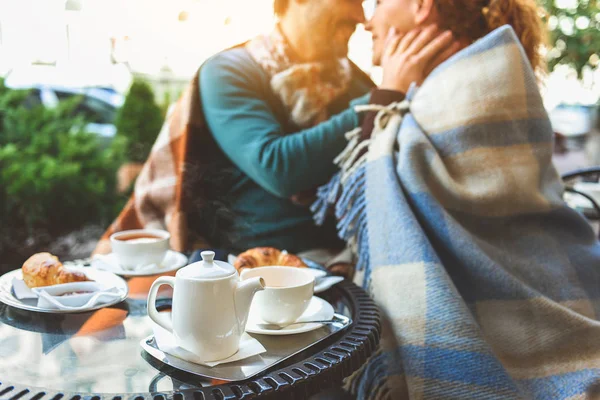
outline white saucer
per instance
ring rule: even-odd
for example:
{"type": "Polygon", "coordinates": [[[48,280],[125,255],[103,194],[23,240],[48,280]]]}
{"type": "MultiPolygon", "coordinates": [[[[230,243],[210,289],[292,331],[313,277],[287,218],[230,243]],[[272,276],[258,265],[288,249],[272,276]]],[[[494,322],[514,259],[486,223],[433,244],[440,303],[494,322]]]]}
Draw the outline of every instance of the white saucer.
{"type": "Polygon", "coordinates": [[[82,272],[90,279],[106,287],[115,287],[121,295],[108,301],[101,303],[97,303],[93,306],[86,308],[79,308],[72,310],[67,309],[43,308],[37,306],[37,298],[20,300],[14,295],[13,288],[13,279],[23,279],[22,270],[18,269],[8,272],[0,277],[0,302],[21,309],[39,312],[50,313],[75,313],[91,311],[116,304],[126,299],[129,291],[127,283],[120,277],[110,272],[98,270],[92,267],[69,267],[70,270],[74,270],[82,272]]]}
{"type": "Polygon", "coordinates": [[[107,254],[102,256],[98,255],[93,258],[91,262],[93,267],[103,270],[108,271],[121,276],[130,277],[138,277],[155,275],[175,271],[186,265],[188,261],[187,257],[183,254],[169,249],[164,260],[160,265],[147,268],[143,268],[136,270],[130,270],[124,269],[120,266],[114,253],[107,254]]]}
{"type": "MultiPolygon", "coordinates": [[[[319,328],[324,325],[321,323],[311,323],[295,324],[279,330],[262,329],[255,324],[263,323],[255,309],[251,306],[250,312],[246,326],[246,332],[250,333],[270,335],[286,335],[297,334],[311,331],[319,328]]],[[[297,321],[326,320],[331,320],[334,315],[334,309],[332,305],[319,297],[313,296],[305,312],[299,317],[297,321]]]]}

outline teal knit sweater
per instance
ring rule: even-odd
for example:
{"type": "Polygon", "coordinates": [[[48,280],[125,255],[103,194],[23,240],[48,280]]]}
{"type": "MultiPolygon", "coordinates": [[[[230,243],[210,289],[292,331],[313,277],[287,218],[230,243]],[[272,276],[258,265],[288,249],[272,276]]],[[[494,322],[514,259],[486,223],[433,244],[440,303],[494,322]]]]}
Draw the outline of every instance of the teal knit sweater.
{"type": "Polygon", "coordinates": [[[296,252],[312,248],[341,246],[331,222],[322,227],[315,226],[309,209],[294,204],[290,199],[292,195],[314,188],[326,182],[336,171],[333,160],[347,144],[344,134],[358,126],[359,117],[350,106],[368,103],[368,92],[373,84],[358,69],[347,94],[332,104],[329,111],[332,116],[329,120],[309,129],[300,129],[289,122],[289,117],[283,105],[270,88],[270,78],[244,48],[235,48],[218,54],[205,62],[200,71],[200,95],[206,122],[219,147],[234,165],[230,190],[226,195],[231,199],[229,206],[234,215],[232,250],[239,251],[258,246],[271,246],[296,252]]]}

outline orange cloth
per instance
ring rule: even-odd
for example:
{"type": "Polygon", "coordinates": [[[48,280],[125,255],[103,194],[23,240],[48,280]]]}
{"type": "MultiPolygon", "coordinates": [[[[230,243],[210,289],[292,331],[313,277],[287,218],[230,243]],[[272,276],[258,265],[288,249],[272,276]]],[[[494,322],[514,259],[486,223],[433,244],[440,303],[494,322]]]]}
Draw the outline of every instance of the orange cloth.
{"type": "Polygon", "coordinates": [[[85,322],[74,336],[74,337],[91,335],[95,333],[104,331],[119,325],[121,325],[127,316],[127,311],[114,308],[104,308],[97,311],[85,322]]]}

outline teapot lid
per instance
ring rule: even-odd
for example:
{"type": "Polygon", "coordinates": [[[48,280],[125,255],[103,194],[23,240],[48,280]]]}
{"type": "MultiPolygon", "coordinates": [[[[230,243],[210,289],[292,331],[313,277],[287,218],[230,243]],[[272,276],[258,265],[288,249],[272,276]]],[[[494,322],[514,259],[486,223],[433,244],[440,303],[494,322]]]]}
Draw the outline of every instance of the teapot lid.
{"type": "Polygon", "coordinates": [[[178,271],[177,275],[182,278],[187,279],[217,279],[231,276],[237,271],[231,264],[221,261],[214,260],[215,252],[211,251],[203,251],[201,253],[202,261],[195,262],[178,271]]]}

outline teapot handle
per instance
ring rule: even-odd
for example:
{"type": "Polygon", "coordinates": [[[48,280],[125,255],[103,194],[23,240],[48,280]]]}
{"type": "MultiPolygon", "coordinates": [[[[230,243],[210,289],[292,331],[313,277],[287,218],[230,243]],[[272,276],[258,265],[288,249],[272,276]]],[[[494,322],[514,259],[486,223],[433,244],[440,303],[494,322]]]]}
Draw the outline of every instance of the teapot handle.
{"type": "Polygon", "coordinates": [[[150,318],[152,320],[160,326],[173,334],[172,322],[160,316],[155,304],[156,300],[156,297],[159,287],[164,284],[168,285],[174,288],[175,284],[175,278],[168,276],[163,276],[156,279],[153,283],[149,291],[147,303],[148,315],[150,318]]]}

